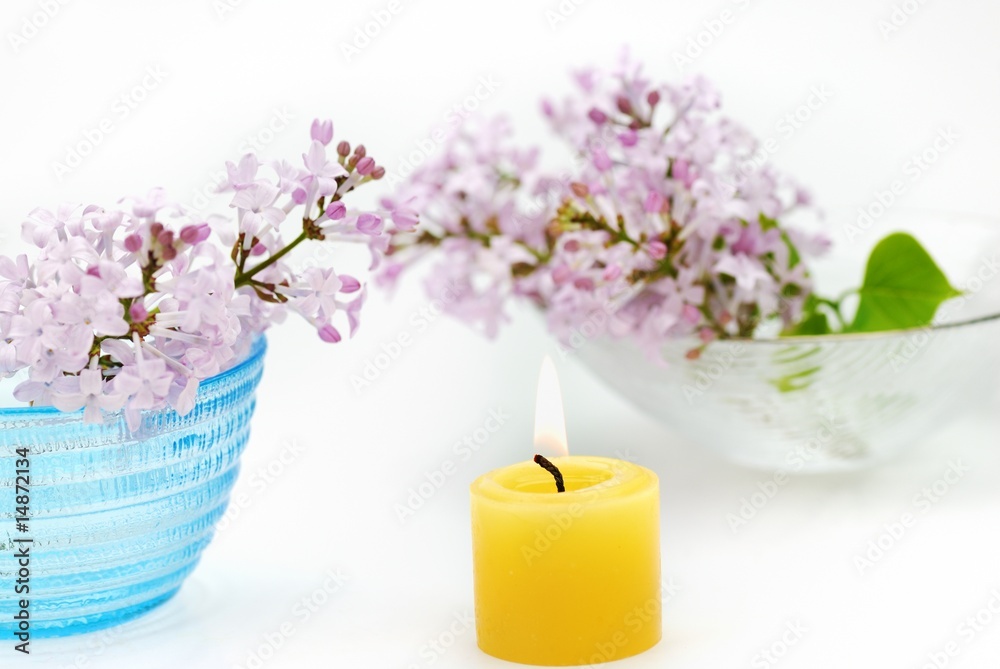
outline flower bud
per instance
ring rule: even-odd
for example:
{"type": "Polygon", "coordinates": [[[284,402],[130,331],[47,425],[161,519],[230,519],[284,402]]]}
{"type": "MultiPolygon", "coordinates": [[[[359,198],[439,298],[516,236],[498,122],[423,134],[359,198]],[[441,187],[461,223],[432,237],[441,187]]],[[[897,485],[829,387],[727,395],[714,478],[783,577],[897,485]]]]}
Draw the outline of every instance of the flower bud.
{"type": "Polygon", "coordinates": [[[593,165],[598,171],[605,172],[610,170],[613,166],[613,162],[607,152],[602,148],[598,148],[593,151],[592,156],[593,165]]]}
{"type": "Polygon", "coordinates": [[[145,321],[148,317],[148,312],[142,303],[136,302],[131,305],[129,309],[129,314],[131,318],[132,322],[140,322],[145,321]]]}
{"type": "Polygon", "coordinates": [[[341,341],[342,337],[336,328],[330,324],[326,324],[321,327],[318,330],[319,337],[325,342],[330,343],[337,343],[341,341]]]}
{"type": "Polygon", "coordinates": [[[418,217],[417,213],[411,210],[403,209],[397,209],[392,211],[392,219],[397,229],[403,231],[411,231],[418,225],[418,217]]]}
{"type": "Polygon", "coordinates": [[[190,245],[196,244],[206,240],[211,235],[211,229],[207,224],[190,225],[183,228],[180,233],[181,240],[190,245]]]}
{"type": "Polygon", "coordinates": [[[340,292],[347,294],[357,292],[361,287],[360,281],[354,277],[349,275],[340,275],[339,277],[341,281],[341,287],[340,292]]]}
{"type": "Polygon", "coordinates": [[[371,157],[365,156],[360,159],[357,164],[356,169],[358,173],[364,176],[371,174],[375,167],[375,161],[371,157]]]}
{"type": "Polygon", "coordinates": [[[375,236],[383,230],[383,220],[377,215],[369,213],[364,213],[359,216],[356,226],[359,232],[375,236]]]}
{"type": "Polygon", "coordinates": [[[564,284],[572,276],[572,271],[567,265],[561,265],[552,270],[552,278],[556,285],[564,284]]]}
{"type": "Polygon", "coordinates": [[[319,142],[324,145],[328,145],[332,141],[333,133],[333,125],[331,120],[320,121],[320,119],[316,119],[312,122],[311,131],[311,138],[319,142]]]}
{"type": "Polygon", "coordinates": [[[662,241],[656,240],[652,240],[647,243],[646,248],[648,255],[654,260],[660,260],[666,257],[667,251],[667,246],[662,241]]]}
{"type": "Polygon", "coordinates": [[[620,265],[616,264],[611,264],[604,268],[602,275],[602,279],[605,281],[613,281],[619,278],[622,274],[622,269],[620,265]]]}
{"type": "Polygon", "coordinates": [[[328,218],[332,220],[339,220],[344,218],[346,214],[346,206],[342,201],[338,200],[328,204],[325,209],[325,213],[328,218]]]}
{"type": "Polygon", "coordinates": [[[661,212],[665,200],[659,192],[655,191],[650,191],[647,195],[644,204],[644,211],[647,213],[657,213],[661,212]]]}
{"type": "Polygon", "coordinates": [[[125,237],[124,242],[125,249],[131,253],[136,253],[142,248],[143,242],[142,238],[137,234],[133,233],[125,237]]]}

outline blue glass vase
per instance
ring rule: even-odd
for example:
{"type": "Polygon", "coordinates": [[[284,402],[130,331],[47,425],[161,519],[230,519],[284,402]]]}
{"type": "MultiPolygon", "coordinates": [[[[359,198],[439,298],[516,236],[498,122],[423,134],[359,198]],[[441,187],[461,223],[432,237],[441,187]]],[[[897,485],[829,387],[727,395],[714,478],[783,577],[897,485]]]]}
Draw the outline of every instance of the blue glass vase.
{"type": "Polygon", "coordinates": [[[137,431],[130,431],[121,412],[106,415],[103,424],[84,424],[81,413],[61,413],[49,407],[0,409],[0,636],[16,640],[22,600],[28,600],[31,638],[74,635],[122,623],[156,607],[174,595],[197,564],[227,506],[239,467],[239,459],[247,441],[267,342],[262,337],[255,340],[247,357],[241,363],[201,384],[194,410],[184,417],[171,410],[146,412],[137,431]],[[18,450],[27,448],[30,476],[27,533],[18,525],[19,492],[17,488],[18,450]],[[24,593],[20,559],[14,555],[25,545],[29,547],[30,593],[24,593]]]}

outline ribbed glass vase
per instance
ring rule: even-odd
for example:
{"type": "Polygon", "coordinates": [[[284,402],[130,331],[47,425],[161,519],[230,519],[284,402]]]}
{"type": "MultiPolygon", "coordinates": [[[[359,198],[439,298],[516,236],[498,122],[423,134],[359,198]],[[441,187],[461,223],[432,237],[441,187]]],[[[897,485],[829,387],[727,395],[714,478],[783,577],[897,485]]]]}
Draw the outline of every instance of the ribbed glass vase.
{"type": "Polygon", "coordinates": [[[211,540],[216,522],[223,516],[239,469],[239,459],[247,441],[267,343],[259,337],[242,363],[202,383],[194,410],[184,417],[171,410],[146,412],[137,431],[129,431],[122,413],[108,414],[102,424],[84,424],[81,413],[67,414],[48,408],[0,408],[0,634],[11,640],[18,627],[19,601],[28,599],[32,638],[75,634],[119,624],[158,606],[176,593],[211,540]],[[28,449],[30,471],[27,533],[17,526],[19,449],[28,449]],[[22,544],[18,539],[30,539],[30,593],[16,593],[21,566],[14,554],[22,544]]]}

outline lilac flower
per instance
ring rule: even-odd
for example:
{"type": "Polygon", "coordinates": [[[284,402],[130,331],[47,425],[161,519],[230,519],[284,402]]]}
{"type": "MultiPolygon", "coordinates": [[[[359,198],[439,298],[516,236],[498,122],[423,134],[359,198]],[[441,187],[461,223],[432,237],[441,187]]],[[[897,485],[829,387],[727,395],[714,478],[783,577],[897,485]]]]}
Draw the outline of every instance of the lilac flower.
{"type": "Polygon", "coordinates": [[[194,409],[200,382],[234,365],[249,349],[252,338],[294,312],[310,322],[326,342],[341,341],[341,320],[354,334],[365,292],[360,280],[323,266],[297,272],[287,263],[291,252],[300,245],[319,240],[361,242],[377,257],[388,247],[386,212],[350,210],[342,199],[359,186],[384,174],[360,144],[349,159],[339,149],[335,160],[328,160],[324,146],[332,141],[333,127],[329,121],[314,122],[304,170],[285,161],[270,162],[274,175],[261,170],[261,161],[252,153],[227,164],[227,180],[219,189],[231,191],[236,225],[217,216],[194,218],[158,188],[144,196],[123,199],[127,208],[61,206],[54,212],[36,208],[22,225],[23,237],[38,249],[34,257],[0,258],[0,379],[28,369],[27,379],[14,388],[17,399],[70,411],[83,410],[85,422],[103,421],[103,413],[122,410],[132,430],[139,426],[143,412],[171,407],[182,415],[194,409]],[[299,206],[302,226],[294,235],[283,236],[284,220],[299,206]]]}
{"type": "Polygon", "coordinates": [[[333,137],[333,124],[331,120],[325,120],[315,119],[312,124],[311,129],[311,139],[319,142],[325,146],[331,142],[333,137]]]}
{"type": "Polygon", "coordinates": [[[230,161],[226,162],[227,179],[217,187],[218,192],[224,192],[232,190],[239,191],[244,189],[254,184],[256,179],[260,164],[256,155],[252,153],[248,153],[241,158],[238,164],[230,161]]]}
{"type": "Polygon", "coordinates": [[[153,188],[144,196],[135,196],[128,198],[124,198],[122,201],[132,200],[132,214],[140,218],[152,219],[156,217],[161,210],[168,209],[179,210],[179,205],[168,197],[165,190],[161,188],[153,188]]]}
{"type": "Polygon", "coordinates": [[[18,361],[16,346],[6,341],[0,340],[0,379],[9,377],[23,367],[18,361]]]}
{"type": "Polygon", "coordinates": [[[359,231],[367,235],[379,235],[383,229],[383,222],[381,217],[376,214],[368,213],[363,213],[358,217],[356,226],[359,231]]]}
{"type": "Polygon", "coordinates": [[[64,240],[69,235],[78,234],[81,219],[76,207],[64,204],[59,207],[55,213],[43,208],[37,208],[30,213],[28,218],[22,225],[22,236],[25,241],[42,248],[54,240],[64,240]]]}
{"type": "Polygon", "coordinates": [[[199,380],[193,376],[185,378],[181,377],[177,377],[169,392],[168,397],[170,403],[179,414],[185,415],[192,411],[196,403],[197,391],[199,387],[199,380]]]}
{"type": "Polygon", "coordinates": [[[282,194],[290,194],[300,190],[304,189],[304,181],[309,174],[307,171],[295,166],[289,162],[284,161],[274,161],[271,165],[278,178],[277,186],[282,194]]]}
{"type": "Polygon", "coordinates": [[[537,168],[536,153],[513,145],[507,122],[500,120],[454,134],[382,204],[391,211],[416,210],[422,213],[422,227],[416,233],[397,221],[387,253],[393,260],[381,270],[384,280],[396,280],[404,268],[429,255],[438,257],[427,285],[432,294],[451,285],[447,310],[491,335],[505,319],[504,310],[509,298],[525,298],[545,310],[550,329],[563,340],[583,326],[590,332],[630,338],[654,354],[668,338],[691,338],[695,348],[718,337],[751,336],[760,323],[796,314],[811,291],[811,280],[801,260],[825,250],[824,238],[810,238],[779,221],[808,200],[802,189],[768,165],[744,174],[739,167],[760,151],[754,136],[719,112],[720,96],[706,79],[697,77],[675,84],[655,84],[643,75],[640,67],[626,59],[611,71],[587,70],[575,74],[576,93],[562,101],[544,101],[542,111],[554,133],[566,142],[577,159],[572,167],[549,175],[537,168]]]}
{"type": "Polygon", "coordinates": [[[759,262],[746,255],[728,255],[723,257],[714,265],[713,270],[719,274],[731,276],[735,279],[736,286],[747,294],[751,294],[758,285],[764,285],[772,283],[771,275],[767,272],[759,262]]]}
{"type": "Polygon", "coordinates": [[[347,172],[344,167],[337,162],[328,160],[324,145],[314,139],[308,152],[303,154],[303,161],[305,166],[312,178],[317,194],[321,196],[328,196],[334,194],[337,190],[336,178],[347,176],[347,172]]]}
{"type": "Polygon", "coordinates": [[[169,393],[174,376],[167,367],[166,363],[159,359],[147,359],[141,355],[137,355],[135,364],[123,366],[114,377],[113,384],[114,391],[128,397],[126,416],[130,426],[133,430],[137,429],[141,410],[155,409],[162,406],[169,393]]]}
{"type": "Polygon", "coordinates": [[[280,208],[273,206],[280,193],[279,189],[271,184],[258,182],[236,192],[230,204],[241,211],[240,228],[250,238],[261,236],[269,228],[277,228],[286,216],[285,212],[280,208]]]}
{"type": "Polygon", "coordinates": [[[91,423],[100,422],[102,418],[102,411],[114,411],[121,408],[125,399],[123,395],[115,391],[104,382],[102,370],[97,366],[97,358],[93,358],[89,367],[80,371],[78,376],[63,376],[56,380],[52,387],[52,404],[61,411],[71,412],[84,409],[84,420],[91,423]]]}
{"type": "Polygon", "coordinates": [[[295,309],[310,319],[317,319],[327,322],[336,312],[338,307],[337,294],[343,289],[343,283],[332,269],[316,268],[307,268],[303,273],[298,296],[294,299],[295,309]]]}

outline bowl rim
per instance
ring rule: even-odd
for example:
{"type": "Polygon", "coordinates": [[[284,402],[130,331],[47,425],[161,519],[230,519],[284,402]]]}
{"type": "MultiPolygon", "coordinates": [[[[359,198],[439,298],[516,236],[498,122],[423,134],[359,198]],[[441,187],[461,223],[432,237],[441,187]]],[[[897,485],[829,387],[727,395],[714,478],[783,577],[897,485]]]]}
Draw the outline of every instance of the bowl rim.
{"type": "MultiPolygon", "coordinates": [[[[936,332],[986,324],[1000,320],[1000,310],[989,314],[946,323],[933,323],[923,326],[871,332],[847,333],[835,333],[819,335],[800,335],[759,337],[728,337],[715,342],[729,342],[753,345],[786,345],[834,342],[860,342],[883,339],[888,339],[911,335],[920,332],[936,332]]],[[[965,224],[1000,232],[1000,217],[988,214],[933,208],[903,206],[894,209],[897,215],[937,216],[954,220],[959,219],[965,224]]],[[[824,207],[823,213],[825,218],[831,211],[838,214],[850,211],[852,213],[865,204],[852,203],[824,207]]],[[[892,230],[886,230],[885,235],[892,230]]]]}
{"type": "Polygon", "coordinates": [[[792,335],[786,336],[754,338],[750,337],[731,337],[715,340],[713,344],[723,342],[738,343],[754,345],[784,345],[835,342],[859,342],[903,337],[921,332],[936,332],[980,325],[1000,320],[1000,311],[996,313],[956,322],[934,324],[909,328],[905,328],[872,332],[836,333],[817,335],[792,335]]]}
{"type": "MultiPolygon", "coordinates": [[[[267,340],[265,335],[262,333],[253,335],[250,348],[246,356],[238,363],[220,373],[201,381],[199,385],[199,394],[205,389],[209,389],[222,383],[228,378],[239,373],[262,359],[267,349],[267,340]]],[[[83,417],[84,409],[73,412],[63,412],[50,405],[45,406],[24,406],[0,407],[0,420],[5,418],[20,419],[35,416],[62,415],[68,418],[83,417]]],[[[112,412],[104,412],[104,416],[114,416],[122,410],[112,412]]],[[[170,407],[155,411],[173,411],[170,407]]]]}

